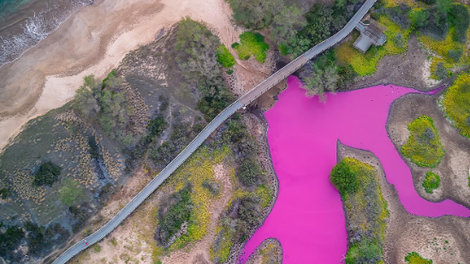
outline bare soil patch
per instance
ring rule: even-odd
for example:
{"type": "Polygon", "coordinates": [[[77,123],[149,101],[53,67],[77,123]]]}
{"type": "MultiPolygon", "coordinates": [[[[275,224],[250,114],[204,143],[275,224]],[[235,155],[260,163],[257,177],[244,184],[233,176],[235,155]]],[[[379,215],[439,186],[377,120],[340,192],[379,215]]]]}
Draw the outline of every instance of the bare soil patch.
{"type": "Polygon", "coordinates": [[[470,220],[453,216],[445,216],[436,218],[432,218],[412,215],[406,212],[400,201],[395,188],[387,182],[384,171],[378,159],[373,153],[363,150],[351,148],[338,142],[338,161],[345,157],[352,157],[357,159],[372,166],[377,170],[380,181],[383,194],[388,203],[388,207],[390,214],[387,223],[384,263],[390,263],[405,264],[405,256],[409,253],[415,251],[425,258],[433,260],[433,263],[469,263],[465,261],[470,260],[470,253],[467,249],[470,242],[470,233],[466,232],[470,226],[470,220]]]}
{"type": "Polygon", "coordinates": [[[407,125],[416,118],[426,114],[434,120],[434,125],[438,129],[445,152],[441,163],[431,170],[439,175],[441,179],[440,187],[431,194],[425,192],[422,183],[426,172],[430,171],[430,168],[422,168],[413,163],[408,158],[402,157],[412,172],[414,185],[416,190],[421,197],[431,201],[438,202],[447,199],[453,200],[470,208],[470,188],[468,185],[468,181],[470,165],[470,140],[461,136],[457,130],[445,117],[438,105],[438,101],[443,92],[433,96],[418,94],[410,94],[396,100],[391,107],[387,125],[387,130],[392,141],[399,152],[401,146],[405,144],[409,134],[407,129],[407,125]]]}

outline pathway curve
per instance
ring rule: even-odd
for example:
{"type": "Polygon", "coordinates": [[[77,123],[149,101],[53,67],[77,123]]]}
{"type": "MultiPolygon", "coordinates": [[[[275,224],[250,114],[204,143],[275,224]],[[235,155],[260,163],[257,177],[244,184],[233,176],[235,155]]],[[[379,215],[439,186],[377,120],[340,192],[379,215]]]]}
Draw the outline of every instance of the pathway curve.
{"type": "Polygon", "coordinates": [[[304,65],[311,59],[336,44],[348,35],[374,4],[377,0],[367,0],[344,28],[334,35],[320,43],[300,56],[266,79],[237,100],[225,109],[210,122],[193,140],[178,156],[174,159],[146,186],[123,208],[107,223],[101,228],[86,238],[87,246],[83,240],[75,244],[60,255],[52,264],[63,264],[85,249],[98,242],[111,232],[120,224],[174,172],[192,153],[196,151],[201,144],[226,120],[238,110],[246,106],[293,73],[304,65]]]}

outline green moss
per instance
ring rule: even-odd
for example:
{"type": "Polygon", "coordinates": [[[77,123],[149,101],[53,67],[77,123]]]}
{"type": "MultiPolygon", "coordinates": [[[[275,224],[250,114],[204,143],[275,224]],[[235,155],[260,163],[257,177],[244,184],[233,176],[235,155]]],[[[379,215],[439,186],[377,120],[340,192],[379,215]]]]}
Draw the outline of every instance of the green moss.
{"type": "Polygon", "coordinates": [[[217,57],[217,61],[224,67],[226,68],[230,68],[234,66],[236,62],[235,59],[228,49],[224,46],[226,45],[219,45],[216,52],[217,57]]]}
{"type": "Polygon", "coordinates": [[[415,252],[411,252],[405,257],[405,261],[409,263],[410,264],[431,264],[434,262],[431,260],[429,260],[422,257],[417,253],[415,252]]]}
{"type": "Polygon", "coordinates": [[[404,156],[410,158],[412,162],[421,167],[434,167],[439,164],[445,152],[441,143],[439,134],[437,129],[434,125],[432,118],[425,116],[421,116],[411,122],[408,126],[408,130],[411,132],[406,144],[401,147],[401,151],[404,156]]]}
{"type": "Polygon", "coordinates": [[[433,190],[437,189],[440,185],[440,176],[436,174],[431,171],[430,171],[428,172],[427,172],[424,180],[422,184],[423,187],[427,193],[433,193],[433,190]]]}
{"type": "Polygon", "coordinates": [[[240,34],[240,43],[236,43],[232,44],[232,48],[234,48],[238,55],[240,59],[246,60],[250,58],[251,55],[255,56],[256,60],[264,64],[266,57],[266,53],[270,46],[264,41],[264,37],[260,34],[255,32],[248,31],[240,34]]]}
{"type": "Polygon", "coordinates": [[[462,136],[466,137],[470,137],[470,74],[462,74],[455,80],[454,84],[447,89],[443,102],[444,109],[448,117],[452,120],[462,136]]]}

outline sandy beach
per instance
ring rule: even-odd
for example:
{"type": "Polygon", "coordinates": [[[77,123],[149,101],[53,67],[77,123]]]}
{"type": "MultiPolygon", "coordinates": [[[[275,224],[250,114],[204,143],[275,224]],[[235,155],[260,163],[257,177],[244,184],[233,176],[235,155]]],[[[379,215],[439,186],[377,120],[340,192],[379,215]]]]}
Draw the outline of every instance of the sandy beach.
{"type": "Polygon", "coordinates": [[[94,5],[85,7],[73,15],[56,30],[17,60],[0,68],[0,79],[2,80],[0,88],[0,148],[4,148],[12,138],[21,131],[21,127],[31,119],[43,114],[52,109],[60,107],[72,99],[76,90],[81,84],[84,76],[92,74],[99,78],[103,77],[116,67],[128,52],[155,39],[163,29],[168,28],[180,19],[187,16],[193,19],[204,21],[220,38],[222,42],[228,46],[237,40],[242,30],[234,27],[231,21],[231,11],[228,5],[222,0],[181,0],[177,1],[167,0],[96,0],[94,5]]]}

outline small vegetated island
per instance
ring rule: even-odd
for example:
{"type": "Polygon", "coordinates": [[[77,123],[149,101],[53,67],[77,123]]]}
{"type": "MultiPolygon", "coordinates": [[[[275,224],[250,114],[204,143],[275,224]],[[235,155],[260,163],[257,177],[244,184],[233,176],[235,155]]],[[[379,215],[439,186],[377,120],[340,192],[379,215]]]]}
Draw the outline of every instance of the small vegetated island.
{"type": "Polygon", "coordinates": [[[389,213],[387,207],[387,203],[383,197],[377,172],[373,167],[354,158],[346,157],[331,170],[331,181],[340,193],[347,221],[346,226],[348,234],[348,243],[349,247],[345,259],[346,264],[367,263],[379,263],[383,262],[383,250],[386,227],[386,219],[389,213]]]}
{"type": "MultiPolygon", "coordinates": [[[[408,130],[410,131],[410,135],[406,143],[400,148],[403,155],[411,160],[412,162],[421,167],[428,167],[433,168],[440,163],[441,160],[445,153],[437,128],[434,125],[433,119],[428,116],[421,116],[412,121],[408,126],[408,130]]],[[[426,192],[432,194],[434,189],[437,189],[440,185],[440,176],[430,170],[426,174],[422,185],[426,192]]]]}

